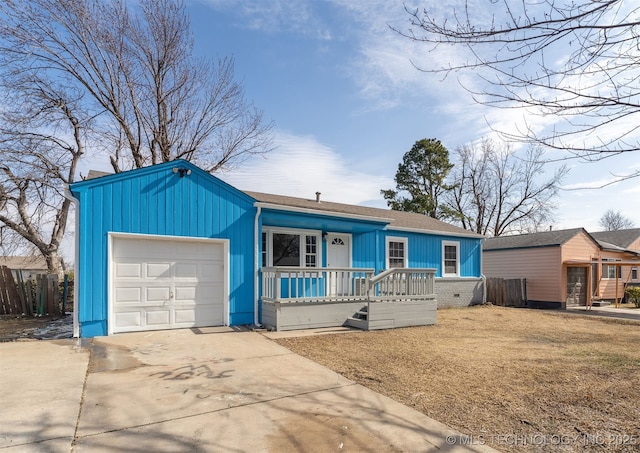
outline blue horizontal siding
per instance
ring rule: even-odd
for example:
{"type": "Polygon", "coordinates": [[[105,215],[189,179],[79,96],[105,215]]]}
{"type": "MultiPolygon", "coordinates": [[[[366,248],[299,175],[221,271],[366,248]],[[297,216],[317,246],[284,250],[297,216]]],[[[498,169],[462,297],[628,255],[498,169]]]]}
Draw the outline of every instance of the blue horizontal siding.
{"type": "Polygon", "coordinates": [[[453,241],[459,243],[460,251],[460,277],[481,277],[481,239],[449,236],[430,233],[407,232],[395,230],[389,231],[385,230],[353,236],[353,262],[355,267],[373,267],[378,273],[386,267],[386,242],[388,237],[399,237],[408,239],[409,268],[436,268],[436,276],[442,276],[442,241],[453,241]]]}
{"type": "MultiPolygon", "coordinates": [[[[367,226],[366,222],[360,221],[351,223],[345,218],[333,224],[331,219],[316,219],[310,221],[310,217],[304,213],[280,213],[276,215],[263,211],[263,220],[268,219],[269,223],[264,225],[286,228],[301,228],[329,232],[347,232],[352,234],[352,266],[359,268],[373,268],[377,272],[384,270],[386,265],[386,243],[387,237],[400,237],[408,239],[409,266],[415,268],[433,268],[437,270],[436,276],[442,276],[442,241],[451,241],[459,243],[460,261],[460,277],[481,277],[481,238],[470,238],[435,234],[383,229],[379,223],[373,222],[367,226]]],[[[323,244],[323,255],[322,263],[326,263],[326,244],[323,244]]]]}
{"type": "Polygon", "coordinates": [[[79,321],[90,336],[105,334],[108,314],[108,232],[115,232],[189,237],[229,239],[230,247],[229,272],[229,320],[232,325],[253,323],[254,297],[254,226],[255,210],[252,198],[183,160],[170,163],[73,184],[71,190],[79,200],[79,321]],[[190,167],[192,174],[181,178],[173,172],[173,167],[190,167]]]}

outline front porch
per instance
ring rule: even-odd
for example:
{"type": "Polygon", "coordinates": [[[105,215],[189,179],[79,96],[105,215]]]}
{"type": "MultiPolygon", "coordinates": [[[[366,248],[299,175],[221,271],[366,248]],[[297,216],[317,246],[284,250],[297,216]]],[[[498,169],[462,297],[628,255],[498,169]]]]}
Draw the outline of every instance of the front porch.
{"type": "Polygon", "coordinates": [[[366,330],[436,324],[436,297],[434,293],[434,281],[435,269],[392,268],[375,275],[374,269],[335,268],[265,267],[262,271],[262,324],[266,327],[277,331],[340,326],[350,326],[366,330]]]}

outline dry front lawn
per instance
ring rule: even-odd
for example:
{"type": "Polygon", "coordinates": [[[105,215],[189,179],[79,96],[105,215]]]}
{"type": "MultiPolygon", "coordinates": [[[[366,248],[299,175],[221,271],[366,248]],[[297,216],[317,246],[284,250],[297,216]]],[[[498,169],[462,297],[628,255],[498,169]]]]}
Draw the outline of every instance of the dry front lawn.
{"type": "Polygon", "coordinates": [[[636,322],[588,317],[577,314],[486,306],[438,310],[437,326],[280,339],[279,343],[297,353],[324,365],[356,382],[388,396],[499,450],[506,451],[604,451],[631,452],[640,451],[640,323],[636,322]]]}

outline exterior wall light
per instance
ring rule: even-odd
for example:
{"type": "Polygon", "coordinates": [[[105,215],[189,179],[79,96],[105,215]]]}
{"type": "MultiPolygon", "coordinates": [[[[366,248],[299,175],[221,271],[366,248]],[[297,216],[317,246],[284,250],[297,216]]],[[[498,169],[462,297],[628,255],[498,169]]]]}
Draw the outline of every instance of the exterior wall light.
{"type": "Polygon", "coordinates": [[[191,169],[181,168],[174,167],[172,171],[173,171],[174,174],[179,174],[180,178],[184,177],[186,175],[190,175],[191,173],[191,169]]]}

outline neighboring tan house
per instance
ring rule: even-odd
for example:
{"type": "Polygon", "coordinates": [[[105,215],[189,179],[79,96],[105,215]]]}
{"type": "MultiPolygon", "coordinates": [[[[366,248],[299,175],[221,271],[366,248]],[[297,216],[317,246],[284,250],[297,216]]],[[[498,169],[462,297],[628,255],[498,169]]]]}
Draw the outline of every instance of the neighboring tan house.
{"type": "Polygon", "coordinates": [[[68,195],[77,199],[77,235],[75,335],[90,337],[120,332],[227,325],[259,324],[278,329],[357,324],[365,318],[368,329],[401,326],[419,319],[403,310],[414,302],[431,307],[433,317],[424,316],[424,323],[435,323],[435,300],[438,307],[470,305],[483,302],[482,255],[482,236],[420,214],[321,201],[319,194],[310,199],[241,191],[185,161],[175,161],[74,183],[68,195]],[[371,300],[379,309],[380,323],[372,327],[371,300]],[[282,321],[286,310],[290,314],[286,326],[282,321]]]}
{"type": "Polygon", "coordinates": [[[12,270],[15,276],[16,271],[21,271],[23,279],[28,279],[31,275],[38,274],[47,273],[48,270],[45,259],[41,256],[0,256],[0,266],[5,266],[12,270]]]}
{"type": "Polygon", "coordinates": [[[636,262],[640,266],[640,229],[592,234],[581,228],[518,235],[498,237],[486,239],[483,248],[483,272],[486,277],[513,278],[526,278],[527,286],[527,303],[528,307],[564,308],[568,305],[585,305],[589,302],[612,301],[623,298],[625,284],[639,282],[636,262]]]}
{"type": "MultiPolygon", "coordinates": [[[[607,244],[640,254],[640,228],[629,229],[613,231],[606,231],[591,233],[591,235],[603,245],[607,244]]],[[[640,277],[638,273],[638,267],[640,267],[640,259],[636,257],[631,260],[633,262],[629,265],[621,266],[619,273],[622,281],[624,281],[624,285],[640,285],[640,277]],[[633,261],[639,261],[637,264],[633,261]]]]}

